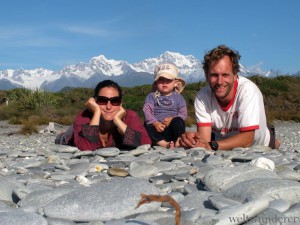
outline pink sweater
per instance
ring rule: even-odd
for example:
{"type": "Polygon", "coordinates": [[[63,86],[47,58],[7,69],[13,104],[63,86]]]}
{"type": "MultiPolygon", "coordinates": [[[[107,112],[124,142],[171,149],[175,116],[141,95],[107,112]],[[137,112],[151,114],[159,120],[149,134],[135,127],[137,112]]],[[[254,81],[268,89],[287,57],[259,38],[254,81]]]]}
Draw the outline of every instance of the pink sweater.
{"type": "MultiPolygon", "coordinates": [[[[146,131],[140,118],[136,112],[131,110],[126,110],[126,117],[124,118],[124,122],[127,126],[127,128],[124,135],[121,135],[116,128],[113,131],[109,136],[108,141],[108,147],[116,147],[120,149],[136,148],[137,147],[144,144],[151,144],[151,141],[146,131]]],[[[103,148],[102,144],[99,137],[99,126],[90,126],[89,124],[91,120],[93,114],[87,110],[84,110],[77,115],[73,124],[73,137],[70,138],[70,144],[75,146],[79,149],[83,151],[88,150],[94,150],[103,148]]]]}

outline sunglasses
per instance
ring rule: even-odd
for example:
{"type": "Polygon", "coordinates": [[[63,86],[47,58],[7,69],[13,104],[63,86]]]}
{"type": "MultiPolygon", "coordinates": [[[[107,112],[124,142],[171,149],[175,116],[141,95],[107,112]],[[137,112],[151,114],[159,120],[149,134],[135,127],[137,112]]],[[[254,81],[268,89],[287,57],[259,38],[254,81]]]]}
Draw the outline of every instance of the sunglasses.
{"type": "Polygon", "coordinates": [[[104,96],[97,96],[96,98],[95,96],[96,103],[99,105],[105,105],[109,102],[107,101],[110,101],[111,105],[115,106],[119,106],[121,103],[121,98],[120,96],[114,97],[109,98],[104,96]]]}

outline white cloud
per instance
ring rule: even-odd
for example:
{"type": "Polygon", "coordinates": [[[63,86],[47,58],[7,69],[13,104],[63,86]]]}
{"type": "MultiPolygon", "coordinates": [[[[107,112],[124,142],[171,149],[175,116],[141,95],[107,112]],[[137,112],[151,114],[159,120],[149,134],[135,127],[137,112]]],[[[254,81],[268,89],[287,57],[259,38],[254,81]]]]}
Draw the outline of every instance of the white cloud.
{"type": "Polygon", "coordinates": [[[4,27],[0,27],[0,47],[6,48],[17,47],[52,47],[66,45],[69,43],[68,41],[58,37],[47,35],[41,27],[41,29],[33,27],[14,27],[10,28],[4,27]]]}
{"type": "Polygon", "coordinates": [[[82,26],[65,26],[64,29],[69,32],[73,33],[77,33],[81,34],[94,36],[101,37],[105,37],[109,36],[113,34],[113,32],[109,31],[109,30],[92,27],[82,26]]]}
{"type": "Polygon", "coordinates": [[[43,36],[39,37],[32,37],[24,40],[20,40],[14,43],[16,44],[23,47],[54,47],[66,45],[68,42],[65,40],[57,38],[46,37],[42,37],[43,36]]]}
{"type": "Polygon", "coordinates": [[[85,35],[99,37],[112,37],[121,35],[118,28],[118,32],[114,31],[113,28],[117,29],[118,25],[121,20],[122,23],[123,19],[119,17],[115,17],[111,19],[98,21],[97,23],[91,21],[87,24],[83,23],[69,24],[63,24],[57,25],[63,30],[67,32],[85,35]]]}
{"type": "Polygon", "coordinates": [[[59,25],[63,31],[70,33],[97,37],[104,38],[114,38],[129,37],[137,35],[140,35],[140,30],[139,32],[135,34],[134,30],[130,30],[129,28],[125,28],[123,22],[124,24],[124,18],[118,17],[120,18],[116,18],[109,20],[101,21],[97,23],[79,24],[71,24],[59,25]]]}
{"type": "Polygon", "coordinates": [[[262,61],[258,63],[247,68],[249,69],[249,70],[253,72],[258,73],[260,74],[265,72],[261,67],[263,66],[264,62],[262,61]]]}
{"type": "Polygon", "coordinates": [[[28,36],[32,36],[36,34],[36,32],[33,28],[27,27],[15,27],[9,28],[5,27],[1,27],[0,30],[0,40],[3,41],[7,41],[12,39],[28,37],[28,36]]]}

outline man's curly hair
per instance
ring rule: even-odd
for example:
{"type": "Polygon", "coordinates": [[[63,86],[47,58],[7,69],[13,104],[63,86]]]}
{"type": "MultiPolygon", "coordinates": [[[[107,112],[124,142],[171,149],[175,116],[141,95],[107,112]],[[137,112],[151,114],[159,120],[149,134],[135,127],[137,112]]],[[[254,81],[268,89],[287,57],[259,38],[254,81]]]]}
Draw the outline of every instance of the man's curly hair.
{"type": "Polygon", "coordinates": [[[216,63],[223,57],[227,55],[232,63],[232,69],[234,74],[237,74],[240,70],[239,60],[241,56],[239,55],[238,51],[233,50],[229,48],[225,45],[220,45],[210,51],[204,56],[203,67],[205,73],[207,74],[208,71],[211,64],[212,63],[216,63]]]}

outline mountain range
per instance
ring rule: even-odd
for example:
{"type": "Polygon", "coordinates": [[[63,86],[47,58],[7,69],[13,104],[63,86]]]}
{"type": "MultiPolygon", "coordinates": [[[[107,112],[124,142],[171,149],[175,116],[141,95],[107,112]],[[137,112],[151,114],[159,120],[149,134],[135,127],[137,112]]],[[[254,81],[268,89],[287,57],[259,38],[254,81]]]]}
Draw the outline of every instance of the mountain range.
{"type": "MultiPolygon", "coordinates": [[[[120,86],[129,87],[146,84],[151,84],[153,81],[153,72],[156,65],[162,63],[173,63],[179,68],[179,76],[183,78],[188,83],[203,81],[205,78],[201,61],[191,55],[183,55],[173,52],[167,51],[155,58],[149,58],[137,63],[131,64],[126,61],[119,61],[112,59],[108,59],[103,55],[91,58],[90,63],[85,63],[81,62],[75,65],[69,65],[58,71],[54,71],[42,68],[40,68],[29,70],[20,69],[14,70],[11,69],[0,71],[0,90],[7,90],[15,88],[42,89],[55,92],[67,87],[85,87],[94,88],[99,81],[106,79],[110,79],[116,81],[120,86]]],[[[277,75],[276,71],[271,71],[259,72],[246,68],[242,65],[240,65],[240,75],[244,76],[259,75],[270,77],[277,75]]]]}

